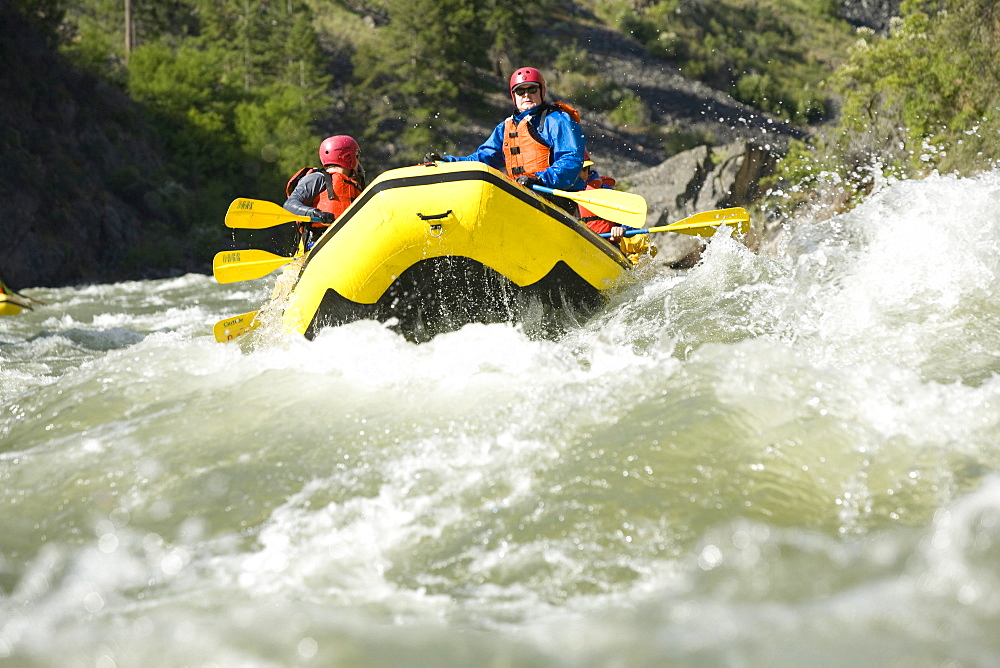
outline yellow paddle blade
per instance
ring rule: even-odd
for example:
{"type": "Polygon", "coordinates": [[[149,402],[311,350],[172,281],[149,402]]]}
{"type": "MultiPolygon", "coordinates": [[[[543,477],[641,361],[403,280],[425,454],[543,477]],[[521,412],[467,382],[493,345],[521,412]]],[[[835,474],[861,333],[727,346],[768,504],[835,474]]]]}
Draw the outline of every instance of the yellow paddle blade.
{"type": "Polygon", "coordinates": [[[216,254],[213,260],[213,273],[218,283],[229,283],[260,278],[269,274],[276,269],[290,262],[300,256],[288,257],[276,255],[265,251],[249,249],[245,250],[225,251],[216,254]]]}
{"type": "Polygon", "coordinates": [[[637,194],[603,188],[581,191],[563,191],[540,186],[533,186],[534,190],[544,192],[575,201],[583,205],[595,215],[618,224],[635,228],[641,228],[646,224],[647,210],[647,204],[644,198],[637,194]]]}
{"type": "Polygon", "coordinates": [[[750,217],[748,212],[739,206],[725,209],[709,211],[696,214],[666,226],[650,228],[649,232],[673,232],[701,236],[711,236],[719,226],[724,225],[735,228],[736,232],[742,234],[748,232],[750,225],[750,217]]]}
{"type": "Polygon", "coordinates": [[[213,328],[213,332],[216,340],[223,343],[227,342],[258,327],[261,322],[255,319],[259,311],[253,311],[219,321],[213,328]]]}
{"type": "Polygon", "coordinates": [[[225,223],[227,227],[242,229],[263,229],[291,222],[308,222],[312,218],[305,216],[298,216],[293,214],[277,204],[267,201],[245,198],[237,198],[231,204],[226,214],[225,223]]]}

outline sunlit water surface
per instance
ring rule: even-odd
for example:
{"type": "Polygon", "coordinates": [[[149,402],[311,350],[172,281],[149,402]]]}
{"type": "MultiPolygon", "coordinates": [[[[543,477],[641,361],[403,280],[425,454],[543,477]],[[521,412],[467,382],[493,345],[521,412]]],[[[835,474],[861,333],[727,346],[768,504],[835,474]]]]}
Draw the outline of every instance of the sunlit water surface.
{"type": "Polygon", "coordinates": [[[25,292],[49,305],[0,322],[0,663],[31,666],[580,665],[995,665],[1000,649],[1000,172],[969,179],[942,177],[890,185],[848,215],[790,227],[777,252],[755,254],[723,234],[712,239],[700,264],[681,275],[649,267],[590,322],[559,340],[534,340],[516,326],[471,326],[417,346],[372,321],[324,330],[314,342],[259,336],[248,345],[217,344],[210,327],[225,316],[259,308],[275,278],[223,286],[204,276],[25,292]]]}

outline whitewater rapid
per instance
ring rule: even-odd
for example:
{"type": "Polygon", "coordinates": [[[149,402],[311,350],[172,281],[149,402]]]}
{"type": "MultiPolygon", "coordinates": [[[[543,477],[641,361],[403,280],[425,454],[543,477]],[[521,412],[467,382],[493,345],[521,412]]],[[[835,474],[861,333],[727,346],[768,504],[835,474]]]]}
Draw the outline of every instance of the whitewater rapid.
{"type": "Polygon", "coordinates": [[[1000,650],[1000,326],[1000,171],[969,178],[942,176],[886,184],[849,214],[788,224],[776,246],[755,254],[723,231],[710,241],[698,266],[678,274],[651,265],[614,290],[607,309],[558,340],[533,339],[512,325],[473,325],[417,346],[372,321],[323,330],[313,341],[259,337],[252,345],[216,344],[210,329],[219,319],[259,308],[275,278],[222,286],[206,275],[24,292],[48,304],[0,323],[0,664],[65,666],[508,665],[993,665],[1000,650]]]}

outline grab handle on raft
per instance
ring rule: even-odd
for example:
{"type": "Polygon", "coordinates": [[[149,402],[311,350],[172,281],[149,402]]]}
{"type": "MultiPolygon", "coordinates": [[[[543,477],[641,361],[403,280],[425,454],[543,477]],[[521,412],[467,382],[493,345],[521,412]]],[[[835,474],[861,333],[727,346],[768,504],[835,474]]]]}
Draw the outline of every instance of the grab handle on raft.
{"type": "Polygon", "coordinates": [[[445,212],[438,214],[430,214],[426,215],[418,212],[416,214],[420,219],[425,221],[432,220],[438,220],[443,219],[447,217],[453,213],[452,209],[445,212]]]}

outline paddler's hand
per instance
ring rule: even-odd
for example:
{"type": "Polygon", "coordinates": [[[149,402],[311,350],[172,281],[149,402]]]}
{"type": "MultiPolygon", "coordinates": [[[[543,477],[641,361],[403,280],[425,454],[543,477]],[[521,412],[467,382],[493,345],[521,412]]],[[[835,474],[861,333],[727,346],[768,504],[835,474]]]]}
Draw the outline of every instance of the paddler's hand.
{"type": "Polygon", "coordinates": [[[610,233],[610,241],[617,241],[624,237],[624,235],[626,228],[621,226],[616,226],[611,228],[610,233]]]}
{"type": "Polygon", "coordinates": [[[526,174],[517,177],[516,182],[520,185],[530,190],[532,186],[541,184],[541,179],[534,175],[526,174]]]}
{"type": "Polygon", "coordinates": [[[320,222],[326,225],[332,224],[335,220],[335,216],[331,213],[317,209],[315,209],[312,216],[314,218],[318,218],[320,222]]]}
{"type": "Polygon", "coordinates": [[[443,161],[443,157],[439,154],[435,152],[430,152],[425,154],[424,159],[424,164],[430,164],[430,163],[443,161]]]}

